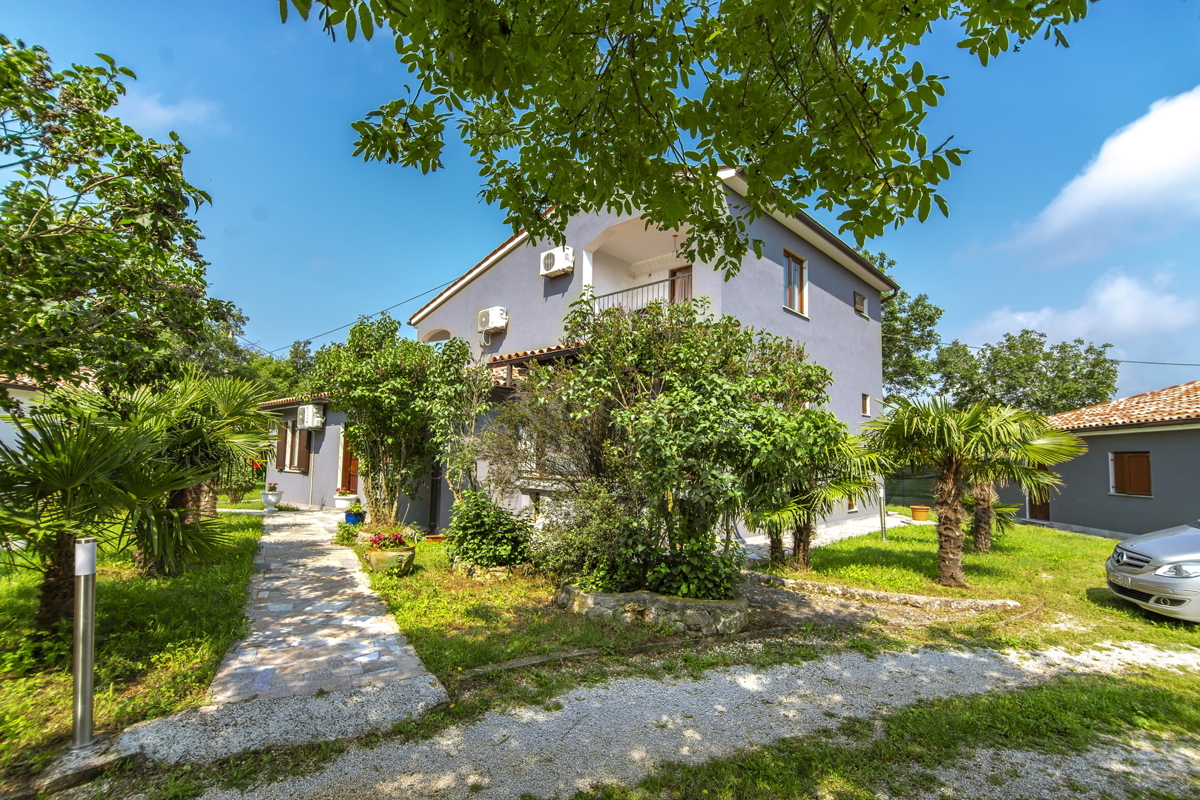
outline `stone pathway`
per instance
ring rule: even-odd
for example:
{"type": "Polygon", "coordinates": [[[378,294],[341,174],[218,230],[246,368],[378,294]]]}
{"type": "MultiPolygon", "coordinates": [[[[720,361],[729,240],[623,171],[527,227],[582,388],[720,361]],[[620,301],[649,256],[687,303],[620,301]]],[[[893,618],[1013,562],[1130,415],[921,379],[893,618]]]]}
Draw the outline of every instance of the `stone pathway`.
{"type": "Polygon", "coordinates": [[[331,543],[339,513],[311,512],[280,512],[264,518],[264,532],[255,564],[259,571],[251,577],[247,613],[251,620],[251,631],[225,658],[209,690],[212,703],[229,703],[253,698],[268,699],[363,687],[429,674],[371,588],[354,551],[331,543]]]}

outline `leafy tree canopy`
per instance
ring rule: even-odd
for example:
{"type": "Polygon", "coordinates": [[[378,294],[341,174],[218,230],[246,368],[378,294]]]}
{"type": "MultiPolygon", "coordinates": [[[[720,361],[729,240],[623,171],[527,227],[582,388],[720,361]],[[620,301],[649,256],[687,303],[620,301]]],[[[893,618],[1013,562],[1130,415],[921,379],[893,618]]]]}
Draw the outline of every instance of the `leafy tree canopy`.
{"type": "Polygon", "coordinates": [[[938,22],[961,27],[960,45],[983,63],[1038,36],[1066,45],[1062,26],[1086,16],[1088,0],[929,0],[925,2],[794,0],[763,2],[564,0],[409,0],[279,0],[284,21],[292,7],[307,20],[314,8],[329,34],[371,38],[377,33],[391,38],[401,61],[415,76],[402,95],[356,123],[356,155],[432,170],[441,167],[447,127],[455,127],[481,166],[484,200],[501,203],[513,228],[526,227],[536,238],[561,240],[568,217],[585,211],[638,209],[665,228],[689,226],[688,255],[735,272],[748,246],[748,223],[773,208],[787,214],[808,207],[839,211],[843,229],[861,241],[909,218],[925,219],[933,207],[949,213],[938,187],[967,151],[928,139],[922,131],[926,115],[944,93],[944,76],[932,74],[909,53],[938,22]],[[749,185],[747,214],[729,216],[717,174],[724,164],[741,168],[749,185]]]}
{"type": "Polygon", "coordinates": [[[1007,333],[997,344],[986,344],[975,352],[965,344],[957,340],[939,350],[937,361],[941,394],[952,396],[960,408],[984,401],[1048,415],[1109,401],[1115,395],[1119,364],[1107,355],[1112,344],[1095,345],[1080,339],[1048,345],[1046,334],[1026,329],[1015,335],[1007,333]]]}
{"type": "MultiPolygon", "coordinates": [[[[936,385],[936,360],[940,339],[936,327],[945,311],[932,302],[927,294],[913,296],[903,289],[886,298],[882,306],[882,339],[884,388],[888,397],[903,396],[912,398],[926,393],[936,385]]],[[[863,256],[891,278],[897,262],[882,252],[875,254],[864,251],[863,256]]]]}
{"type": "Polygon", "coordinates": [[[174,348],[201,335],[209,321],[228,317],[231,306],[206,296],[205,263],[196,248],[201,233],[188,214],[210,198],[183,178],[183,160],[187,150],[173,133],[167,143],[146,139],[108,113],[125,91],[121,79],[135,75],[101,54],[104,66],[79,66],[53,72],[47,51],[0,36],[0,157],[15,176],[0,197],[0,373],[23,373],[43,382],[77,378],[85,368],[101,383],[132,384],[157,378],[175,369],[174,348]]]}

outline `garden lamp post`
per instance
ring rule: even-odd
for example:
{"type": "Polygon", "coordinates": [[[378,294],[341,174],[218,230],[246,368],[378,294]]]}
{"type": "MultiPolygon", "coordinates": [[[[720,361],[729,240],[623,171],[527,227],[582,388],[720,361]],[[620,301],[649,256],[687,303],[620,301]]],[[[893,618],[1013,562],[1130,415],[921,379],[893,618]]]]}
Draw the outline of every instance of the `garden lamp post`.
{"type": "Polygon", "coordinates": [[[78,539],[75,546],[75,621],[73,663],[73,739],[71,749],[76,751],[87,749],[95,744],[93,712],[94,675],[95,609],[95,591],[97,548],[97,539],[93,537],[78,539]]]}
{"type": "Polygon", "coordinates": [[[886,497],[885,484],[881,481],[878,488],[880,520],[881,524],[881,539],[886,542],[887,534],[887,516],[886,497]]]}

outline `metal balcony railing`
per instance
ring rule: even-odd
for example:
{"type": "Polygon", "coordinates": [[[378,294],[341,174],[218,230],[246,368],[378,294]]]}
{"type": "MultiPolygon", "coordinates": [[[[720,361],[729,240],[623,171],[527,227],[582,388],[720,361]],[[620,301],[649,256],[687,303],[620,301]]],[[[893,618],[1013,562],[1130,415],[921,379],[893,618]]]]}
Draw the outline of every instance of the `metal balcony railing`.
{"type": "Polygon", "coordinates": [[[692,274],[689,270],[665,279],[594,297],[595,309],[598,313],[614,306],[630,310],[640,310],[655,302],[670,304],[693,299],[692,274]]]}

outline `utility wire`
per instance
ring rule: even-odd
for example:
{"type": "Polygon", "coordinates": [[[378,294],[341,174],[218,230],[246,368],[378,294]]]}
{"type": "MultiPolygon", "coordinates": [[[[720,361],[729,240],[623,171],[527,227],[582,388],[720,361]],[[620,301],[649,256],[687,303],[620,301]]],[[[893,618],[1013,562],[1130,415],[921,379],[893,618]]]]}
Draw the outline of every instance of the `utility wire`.
{"type": "MultiPolygon", "coordinates": [[[[459,278],[457,278],[434,287],[372,314],[364,315],[367,319],[380,315],[398,307],[413,301],[433,292],[446,287],[455,282],[459,278]]],[[[350,327],[358,321],[355,321],[338,327],[313,336],[298,339],[295,341],[312,341],[333,333],[350,327]]],[[[264,350],[269,356],[286,349],[291,348],[291,344],[269,351],[264,350]]]]}
{"type": "MultiPolygon", "coordinates": [[[[1163,362],[1112,358],[1108,360],[1121,364],[1127,363],[1132,364],[1159,365],[1168,366],[1200,367],[1200,363],[1163,362]]],[[[969,345],[959,341],[949,343],[939,340],[935,345],[946,346],[952,344],[962,344],[970,349],[981,350],[984,346],[969,345]]],[[[895,334],[882,334],[888,338],[899,339],[909,341],[923,341],[917,337],[911,337],[899,336],[895,334]]]]}

